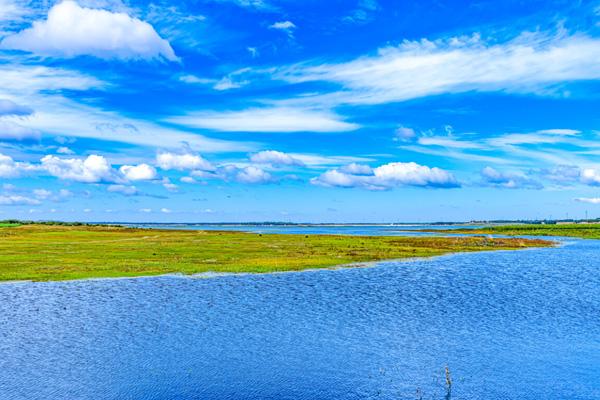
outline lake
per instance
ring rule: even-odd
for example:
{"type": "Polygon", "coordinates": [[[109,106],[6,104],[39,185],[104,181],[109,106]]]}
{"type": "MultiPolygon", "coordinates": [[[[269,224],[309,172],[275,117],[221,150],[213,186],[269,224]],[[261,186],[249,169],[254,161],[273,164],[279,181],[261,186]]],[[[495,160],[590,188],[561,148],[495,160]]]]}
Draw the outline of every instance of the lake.
{"type": "MultiPolygon", "coordinates": [[[[95,399],[167,400],[178,399],[600,399],[600,241],[564,239],[562,247],[451,255],[427,260],[379,263],[376,267],[258,275],[219,276],[208,278],[169,276],[147,278],[34,283],[22,282],[0,284],[0,400],[95,399]],[[448,392],[444,369],[448,366],[453,384],[448,392]]],[[[316,227],[318,233],[388,234],[399,227],[362,227],[316,227]]],[[[276,228],[290,232],[305,228],[276,228]]],[[[249,229],[265,231],[264,226],[249,229]]]]}

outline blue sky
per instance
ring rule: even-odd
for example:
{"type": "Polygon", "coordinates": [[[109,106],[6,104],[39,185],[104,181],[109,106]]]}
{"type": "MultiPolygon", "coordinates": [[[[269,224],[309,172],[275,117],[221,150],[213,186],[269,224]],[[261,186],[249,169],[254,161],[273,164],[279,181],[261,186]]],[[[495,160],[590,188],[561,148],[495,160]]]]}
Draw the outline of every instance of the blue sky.
{"type": "Polygon", "coordinates": [[[133,1],[110,0],[44,1],[0,0],[0,218],[100,221],[262,221],[329,222],[466,221],[476,219],[519,219],[600,217],[600,1],[394,1],[372,0],[321,1],[261,0],[133,1]]]}

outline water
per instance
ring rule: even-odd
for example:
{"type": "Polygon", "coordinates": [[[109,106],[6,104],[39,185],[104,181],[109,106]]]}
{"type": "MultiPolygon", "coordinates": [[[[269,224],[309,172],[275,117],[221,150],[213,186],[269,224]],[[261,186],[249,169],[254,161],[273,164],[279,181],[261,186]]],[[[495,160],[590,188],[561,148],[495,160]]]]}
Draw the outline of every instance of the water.
{"type": "Polygon", "coordinates": [[[451,255],[425,261],[384,263],[372,268],[261,275],[224,276],[206,279],[169,276],[153,278],[0,284],[0,400],[102,399],[419,399],[600,399],[600,262],[600,241],[569,240],[561,248],[451,255]],[[444,366],[449,365],[453,382],[451,394],[445,388],[444,366]]]}
{"type": "Polygon", "coordinates": [[[232,230],[259,233],[296,234],[333,234],[356,235],[381,235],[394,236],[410,234],[411,236],[432,235],[428,232],[419,232],[419,230],[437,230],[442,229],[447,230],[465,228],[475,228],[479,226],[473,225],[464,226],[458,225],[347,225],[275,225],[227,224],[172,224],[132,223],[124,225],[141,228],[200,230],[232,230]]]}

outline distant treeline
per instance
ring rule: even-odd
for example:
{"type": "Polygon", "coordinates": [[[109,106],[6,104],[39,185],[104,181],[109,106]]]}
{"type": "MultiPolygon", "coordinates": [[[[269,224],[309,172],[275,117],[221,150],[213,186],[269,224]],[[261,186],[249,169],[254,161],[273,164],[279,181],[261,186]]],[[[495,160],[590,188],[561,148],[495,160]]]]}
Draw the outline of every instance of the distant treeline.
{"type": "Polygon", "coordinates": [[[34,224],[38,225],[75,226],[102,226],[107,224],[90,223],[78,222],[50,221],[38,221],[26,220],[10,219],[5,220],[0,220],[0,225],[29,225],[34,224]]]}

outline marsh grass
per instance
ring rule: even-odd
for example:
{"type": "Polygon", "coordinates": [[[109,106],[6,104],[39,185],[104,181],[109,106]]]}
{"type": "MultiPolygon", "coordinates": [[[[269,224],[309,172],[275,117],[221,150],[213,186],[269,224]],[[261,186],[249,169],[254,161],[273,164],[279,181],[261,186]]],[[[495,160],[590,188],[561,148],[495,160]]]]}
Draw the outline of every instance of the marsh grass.
{"type": "Polygon", "coordinates": [[[470,229],[432,230],[422,230],[424,231],[440,233],[459,233],[482,234],[495,234],[511,236],[555,236],[574,237],[592,239],[600,239],[600,224],[580,224],[528,224],[491,226],[474,229],[470,229]]]}
{"type": "Polygon", "coordinates": [[[449,253],[551,246],[552,242],[537,240],[509,239],[492,239],[481,237],[395,237],[326,235],[259,234],[230,231],[208,231],[143,229],[112,226],[71,226],[27,224],[19,226],[8,226],[0,229],[0,280],[62,280],[87,278],[148,276],[171,273],[193,274],[207,272],[232,273],[262,273],[282,271],[295,271],[382,260],[437,256],[449,253]]]}

